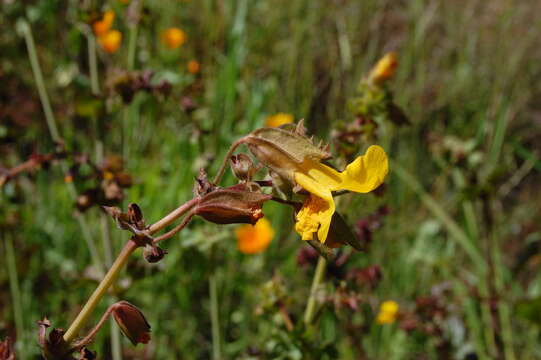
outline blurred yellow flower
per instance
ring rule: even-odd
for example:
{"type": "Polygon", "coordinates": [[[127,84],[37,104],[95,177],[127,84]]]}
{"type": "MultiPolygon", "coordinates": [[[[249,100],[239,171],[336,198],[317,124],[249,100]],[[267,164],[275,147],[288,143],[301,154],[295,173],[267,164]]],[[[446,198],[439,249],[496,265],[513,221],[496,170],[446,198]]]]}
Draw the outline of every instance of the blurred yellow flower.
{"type": "Polygon", "coordinates": [[[98,42],[105,51],[109,53],[113,53],[117,51],[121,44],[122,40],[122,33],[117,30],[112,30],[101,36],[98,38],[98,42]]]}
{"type": "Polygon", "coordinates": [[[94,22],[92,26],[95,34],[97,37],[105,35],[111,28],[115,18],[115,14],[112,10],[108,10],[103,14],[102,19],[95,22],[94,22]]]}
{"type": "Polygon", "coordinates": [[[341,190],[347,190],[362,193],[370,192],[382,184],[388,172],[388,160],[385,151],[380,146],[374,145],[368,148],[365,155],[357,157],[353,162],[348,165],[344,171],[339,172],[330,167],[312,159],[308,159],[299,164],[294,173],[295,182],[310,193],[296,217],[297,219],[295,229],[301,236],[303,240],[312,240],[315,232],[321,244],[326,241],[335,207],[332,191],[341,190]]]}
{"type": "Polygon", "coordinates": [[[369,81],[375,84],[379,85],[392,78],[395,72],[395,70],[398,64],[397,57],[395,52],[389,52],[382,58],[378,62],[373,68],[369,76],[369,81]]]}
{"type": "Polygon", "coordinates": [[[192,60],[188,62],[187,67],[188,71],[193,74],[195,74],[199,72],[200,70],[200,64],[196,60],[192,60]]]}
{"type": "Polygon", "coordinates": [[[398,314],[399,306],[395,301],[389,300],[383,302],[380,306],[379,312],[377,316],[376,320],[378,324],[389,324],[393,323],[396,319],[398,314]]]}
{"type": "Polygon", "coordinates": [[[266,126],[269,127],[278,127],[287,124],[291,123],[295,120],[291,114],[283,113],[279,113],[275,114],[267,117],[266,122],[266,126]]]}
{"type": "Polygon", "coordinates": [[[163,31],[161,35],[162,41],[168,48],[172,49],[176,49],[183,45],[186,41],[187,37],[184,31],[180,29],[175,27],[171,27],[163,31]]]}
{"type": "Polygon", "coordinates": [[[245,254],[254,254],[262,252],[267,248],[274,236],[274,231],[269,221],[265,218],[260,218],[255,225],[246,224],[238,227],[235,231],[238,249],[245,254]]]}

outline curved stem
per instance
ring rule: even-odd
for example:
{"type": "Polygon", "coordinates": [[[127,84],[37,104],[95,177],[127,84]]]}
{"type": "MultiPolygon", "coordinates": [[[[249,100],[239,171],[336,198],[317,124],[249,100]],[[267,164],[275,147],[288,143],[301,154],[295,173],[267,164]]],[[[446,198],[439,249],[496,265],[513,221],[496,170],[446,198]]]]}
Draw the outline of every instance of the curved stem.
{"type": "Polygon", "coordinates": [[[244,137],[243,137],[231,145],[219,170],[213,181],[214,184],[218,184],[222,177],[224,173],[228,163],[229,159],[232,155],[235,150],[244,142],[244,137]]]}
{"type": "Polygon", "coordinates": [[[76,343],[74,347],[78,349],[83,347],[89,344],[90,343],[109,317],[112,312],[114,308],[115,304],[110,305],[100,320],[96,325],[90,332],[88,335],[81,340],[76,343]]]}
{"type": "Polygon", "coordinates": [[[312,322],[314,317],[316,305],[316,293],[319,286],[324,276],[326,267],[327,261],[324,257],[320,256],[318,260],[310,292],[310,294],[305,311],[304,316],[304,323],[309,326],[312,322]]]}
{"type": "Polygon", "coordinates": [[[195,214],[194,212],[190,212],[184,219],[181,224],[180,224],[173,229],[166,233],[154,239],[154,244],[172,237],[173,236],[182,230],[189,222],[193,217],[195,214]]]}
{"type": "Polygon", "coordinates": [[[149,231],[151,235],[162,229],[177,219],[195,206],[200,199],[196,197],[180,206],[164,217],[155,223],[150,226],[149,231]]]}

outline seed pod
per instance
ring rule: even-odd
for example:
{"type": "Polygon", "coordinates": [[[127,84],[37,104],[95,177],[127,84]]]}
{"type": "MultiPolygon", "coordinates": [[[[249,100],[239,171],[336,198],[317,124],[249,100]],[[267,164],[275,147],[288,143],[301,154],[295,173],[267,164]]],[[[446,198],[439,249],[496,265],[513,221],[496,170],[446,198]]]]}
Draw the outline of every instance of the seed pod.
{"type": "Polygon", "coordinates": [[[208,221],[219,224],[245,223],[254,224],[263,216],[262,206],[265,201],[270,200],[273,196],[264,194],[258,191],[253,191],[249,184],[242,183],[228,188],[218,188],[203,196],[201,198],[194,210],[195,214],[200,216],[208,221]]]}
{"type": "Polygon", "coordinates": [[[143,314],[138,308],[126,301],[121,301],[113,305],[112,312],[114,318],[124,335],[129,338],[133,345],[140,343],[147,344],[150,340],[150,330],[151,328],[143,314]]]}
{"type": "MultiPolygon", "coordinates": [[[[293,172],[306,160],[320,161],[331,157],[326,148],[314,145],[311,140],[296,131],[290,131],[279,128],[261,128],[246,136],[243,141],[258,160],[285,179],[293,182],[293,172]]],[[[298,126],[302,126],[301,122],[298,126]]]]}

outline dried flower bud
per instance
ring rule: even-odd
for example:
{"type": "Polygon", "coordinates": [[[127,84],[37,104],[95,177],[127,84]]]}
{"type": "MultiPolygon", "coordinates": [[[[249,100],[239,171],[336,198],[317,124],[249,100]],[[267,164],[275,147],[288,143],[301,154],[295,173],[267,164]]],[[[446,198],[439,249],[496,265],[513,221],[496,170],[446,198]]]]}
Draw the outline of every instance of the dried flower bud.
{"type": "Polygon", "coordinates": [[[16,360],[15,352],[14,352],[11,340],[8,336],[4,341],[0,341],[0,360],[16,360]]]}
{"type": "Polygon", "coordinates": [[[134,235],[131,239],[137,242],[139,246],[143,246],[147,244],[152,244],[153,240],[152,236],[149,233],[144,221],[142,212],[137,204],[131,203],[128,209],[128,213],[123,213],[120,208],[114,207],[102,206],[102,209],[110,216],[114,219],[119,228],[132,232],[134,235]]]}
{"type": "Polygon", "coordinates": [[[245,154],[241,153],[236,155],[231,156],[230,161],[230,165],[233,172],[235,176],[240,180],[247,181],[251,181],[254,174],[258,169],[255,167],[253,162],[249,156],[245,154]]]}
{"type": "Polygon", "coordinates": [[[43,357],[48,360],[67,359],[72,358],[69,356],[73,351],[69,344],[65,342],[63,338],[64,332],[62,329],[53,328],[47,337],[47,330],[51,325],[50,321],[46,317],[42,321],[38,321],[39,331],[39,342],[42,352],[43,357]]]}
{"type": "Polygon", "coordinates": [[[112,309],[112,313],[115,320],[124,334],[129,338],[133,345],[140,343],[147,344],[150,340],[150,326],[142,313],[138,308],[126,301],[121,301],[113,305],[112,309]]]}
{"type": "Polygon", "coordinates": [[[381,268],[377,265],[372,265],[364,268],[358,269],[354,269],[349,272],[347,276],[348,279],[355,281],[356,285],[360,287],[364,287],[366,285],[372,289],[375,289],[381,280],[383,276],[381,270],[381,268]]]}
{"type": "Polygon", "coordinates": [[[97,359],[97,355],[96,352],[92,352],[85,347],[80,350],[80,354],[79,355],[78,360],[93,360],[97,359]]]}
{"type": "Polygon", "coordinates": [[[143,250],[143,255],[147,262],[151,263],[155,263],[160,261],[167,253],[167,251],[162,249],[159,247],[155,245],[148,244],[144,247],[146,248],[143,250]]]}
{"type": "Polygon", "coordinates": [[[314,145],[312,140],[301,134],[302,122],[298,124],[299,131],[290,131],[279,128],[263,128],[256,130],[244,138],[244,142],[258,160],[282,177],[292,182],[294,177],[293,172],[297,169],[298,165],[309,159],[318,161],[330,158],[330,154],[327,150],[327,146],[314,145]]]}
{"type": "Polygon", "coordinates": [[[269,200],[273,197],[257,191],[253,191],[249,185],[245,183],[226,188],[219,188],[201,197],[200,201],[195,208],[194,212],[208,221],[220,224],[247,223],[254,225],[263,216],[262,206],[265,201],[269,200]]]}

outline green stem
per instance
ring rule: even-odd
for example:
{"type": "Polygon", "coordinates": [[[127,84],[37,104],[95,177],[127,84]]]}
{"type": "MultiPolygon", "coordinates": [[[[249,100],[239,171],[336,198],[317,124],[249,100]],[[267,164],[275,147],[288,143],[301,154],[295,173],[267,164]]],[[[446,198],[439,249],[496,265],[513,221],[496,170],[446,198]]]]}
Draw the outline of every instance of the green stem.
{"type": "Polygon", "coordinates": [[[219,316],[218,307],[217,290],[216,281],[216,277],[214,273],[209,276],[209,286],[210,300],[211,314],[212,336],[213,360],[220,360],[221,356],[220,343],[221,345],[220,334],[219,316]]]}
{"type": "Polygon", "coordinates": [[[4,243],[6,259],[6,263],[9,276],[9,282],[12,300],[13,311],[17,336],[17,348],[22,349],[24,342],[24,327],[21,297],[15,257],[15,253],[11,236],[11,234],[5,233],[4,236],[4,243]]]}
{"type": "MultiPolygon", "coordinates": [[[[105,214],[101,212],[100,216],[100,220],[102,229],[102,236],[104,252],[105,256],[105,260],[108,267],[112,267],[113,259],[113,252],[111,238],[109,228],[109,220],[105,214]]],[[[122,360],[122,352],[120,334],[119,329],[115,322],[110,322],[111,346],[112,360],[122,360]]],[[[117,302],[118,298],[113,295],[110,302],[112,304],[117,302]]]]}
{"type": "Polygon", "coordinates": [[[325,258],[320,256],[317,264],[307,304],[304,315],[304,323],[309,326],[312,322],[315,314],[316,306],[316,295],[318,288],[322,281],[325,273],[327,261],[325,258]]]}
{"type": "Polygon", "coordinates": [[[50,134],[54,142],[60,142],[61,140],[49,99],[46,89],[40,65],[38,59],[35,44],[30,26],[26,20],[20,20],[19,27],[24,36],[34,77],[45,116],[50,134]]]}
{"type": "Polygon", "coordinates": [[[69,343],[74,340],[81,328],[86,323],[92,312],[109,288],[114,282],[127,262],[130,256],[135,250],[137,248],[137,244],[130,240],[124,247],[116,260],[87,302],[74,321],[64,335],[64,340],[69,343]]]}
{"type": "MultiPolygon", "coordinates": [[[[135,250],[137,246],[131,239],[124,247],[112,266],[93,293],[83,308],[64,335],[64,340],[69,343],[76,337],[81,328],[88,320],[92,312],[111,286],[125,265],[130,256],[135,250]]],[[[148,231],[151,235],[162,229],[180,217],[193,207],[198,202],[198,197],[185,203],[149,227],[148,231]]]]}

